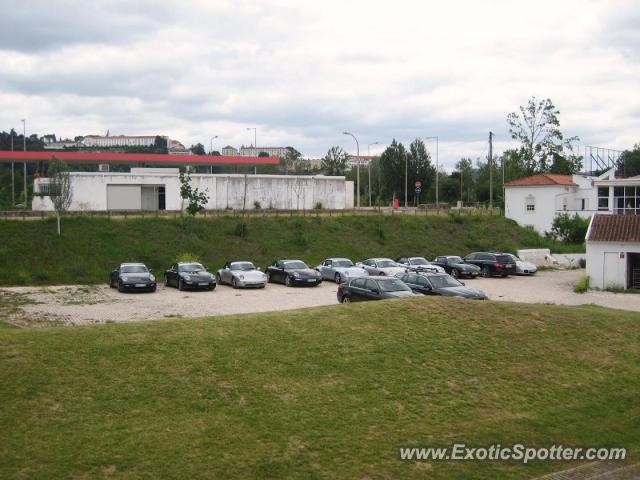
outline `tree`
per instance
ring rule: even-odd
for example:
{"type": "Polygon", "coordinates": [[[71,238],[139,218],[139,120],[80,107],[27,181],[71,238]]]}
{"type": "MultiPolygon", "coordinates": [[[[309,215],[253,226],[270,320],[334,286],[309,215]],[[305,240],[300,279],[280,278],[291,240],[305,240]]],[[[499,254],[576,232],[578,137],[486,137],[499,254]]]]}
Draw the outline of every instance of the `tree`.
{"type": "Polygon", "coordinates": [[[63,213],[67,211],[71,204],[72,198],[72,192],[70,182],[69,170],[67,164],[54,156],[52,159],[48,169],[49,183],[49,196],[54,206],[56,212],[57,222],[57,232],[60,237],[61,234],[61,217],[63,213]]]}
{"type": "Polygon", "coordinates": [[[431,162],[431,158],[426,149],[424,142],[420,139],[416,139],[409,145],[408,160],[408,173],[407,178],[409,191],[408,196],[411,200],[416,196],[414,186],[416,181],[421,181],[425,191],[435,184],[435,178],[436,170],[431,162]]]}
{"type": "Polygon", "coordinates": [[[258,157],[263,158],[269,157],[269,153],[267,152],[261,151],[260,153],[259,151],[258,157]]]}
{"type": "Polygon", "coordinates": [[[380,170],[383,195],[390,199],[393,195],[397,196],[404,192],[404,172],[408,154],[403,144],[394,139],[391,143],[385,150],[380,157],[380,170]]]}
{"type": "Polygon", "coordinates": [[[291,169],[295,170],[297,165],[301,158],[302,154],[294,148],[289,146],[290,147],[286,147],[287,152],[280,160],[281,166],[284,170],[285,174],[291,169]]]}
{"type": "Polygon", "coordinates": [[[566,213],[555,216],[550,234],[552,237],[565,243],[576,244],[581,244],[584,242],[589,223],[589,219],[585,219],[581,217],[576,213],[573,217],[566,213]]]}
{"type": "Polygon", "coordinates": [[[617,161],[616,168],[618,174],[627,178],[630,177],[640,175],[640,143],[637,143],[632,150],[625,150],[617,161]]]}
{"type": "Polygon", "coordinates": [[[156,136],[154,140],[154,149],[157,153],[161,153],[166,154],[168,151],[168,142],[166,137],[160,136],[156,136]]]}
{"type": "Polygon", "coordinates": [[[204,210],[204,206],[208,203],[209,197],[205,192],[191,186],[191,178],[189,174],[185,174],[181,172],[179,177],[180,185],[181,183],[180,194],[182,199],[188,201],[188,204],[186,210],[191,216],[195,216],[198,213],[204,210]]]}
{"type": "Polygon", "coordinates": [[[206,155],[205,148],[204,150],[204,145],[200,143],[191,146],[190,150],[191,150],[194,155],[206,155]]]}
{"type": "Polygon", "coordinates": [[[466,201],[470,203],[471,193],[474,187],[473,182],[473,167],[471,159],[467,158],[463,158],[458,162],[456,163],[456,167],[459,179],[460,186],[459,187],[459,197],[460,201],[464,201],[464,195],[466,190],[466,201]]]}
{"type": "Polygon", "coordinates": [[[339,176],[344,175],[347,167],[347,161],[348,155],[340,146],[332,146],[322,160],[322,169],[326,175],[334,176],[339,176]]]}
{"type": "MultiPolygon", "coordinates": [[[[573,153],[573,143],[578,141],[579,137],[571,137],[565,140],[560,128],[559,111],[549,98],[539,101],[533,95],[525,106],[519,106],[520,113],[513,112],[507,115],[507,121],[512,139],[519,141],[520,145],[519,153],[526,168],[531,171],[546,172],[550,171],[553,159],[564,155],[565,146],[573,153]]],[[[575,157],[563,164],[563,168],[572,167],[575,157]]]]}

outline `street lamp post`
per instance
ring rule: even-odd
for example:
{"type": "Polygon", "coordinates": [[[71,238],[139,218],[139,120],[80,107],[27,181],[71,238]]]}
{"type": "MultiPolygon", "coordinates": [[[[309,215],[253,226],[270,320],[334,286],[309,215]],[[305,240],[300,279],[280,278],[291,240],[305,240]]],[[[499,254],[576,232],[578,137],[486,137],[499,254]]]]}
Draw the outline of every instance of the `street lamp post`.
{"type": "Polygon", "coordinates": [[[257,127],[247,127],[246,130],[248,131],[253,130],[254,132],[254,147],[256,150],[256,156],[258,156],[257,141],[257,127]]]}
{"type": "Polygon", "coordinates": [[[357,148],[357,160],[356,164],[357,168],[357,207],[359,210],[360,206],[360,170],[359,147],[359,143],[355,135],[347,131],[343,131],[342,134],[350,136],[355,140],[357,148]]]}
{"type": "Polygon", "coordinates": [[[367,148],[368,158],[369,156],[368,163],[368,181],[369,189],[368,187],[369,193],[369,207],[373,206],[372,205],[371,188],[372,187],[371,182],[371,165],[370,146],[372,145],[376,145],[380,143],[378,141],[368,144],[367,148]]]}
{"type": "MultiPolygon", "coordinates": [[[[23,209],[26,209],[27,201],[27,164],[25,159],[24,165],[23,176],[24,192],[24,196],[23,209]]],[[[23,149],[26,153],[26,119],[22,119],[23,127],[23,149]]]]}
{"type": "MultiPolygon", "coordinates": [[[[12,190],[12,208],[15,207],[15,164],[14,160],[12,160],[11,164],[11,168],[12,190]]],[[[11,150],[13,153],[14,149],[14,130],[12,127],[11,132],[11,150]]]]}
{"type": "Polygon", "coordinates": [[[436,206],[438,209],[439,205],[439,164],[438,157],[439,137],[437,136],[434,136],[430,137],[425,137],[425,140],[431,140],[435,139],[436,141],[436,195],[436,206]]]}
{"type": "MultiPolygon", "coordinates": [[[[218,136],[216,135],[210,138],[210,156],[214,155],[213,154],[213,140],[218,138],[218,136]]],[[[210,166],[210,174],[213,174],[213,167],[211,163],[210,166]]]]}

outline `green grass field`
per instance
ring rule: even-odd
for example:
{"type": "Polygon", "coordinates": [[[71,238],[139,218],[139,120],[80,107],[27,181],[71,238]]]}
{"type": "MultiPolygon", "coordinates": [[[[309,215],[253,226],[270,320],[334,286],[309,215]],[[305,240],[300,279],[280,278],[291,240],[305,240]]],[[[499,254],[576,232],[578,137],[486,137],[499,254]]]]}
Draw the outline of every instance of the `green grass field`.
{"type": "Polygon", "coordinates": [[[455,441],[475,445],[523,443],[531,446],[570,445],[626,446],[636,459],[640,448],[640,314],[589,307],[563,307],[417,298],[404,300],[300,310],[283,313],[36,330],[0,329],[0,478],[177,478],[280,478],[323,479],[348,478],[523,479],[572,466],[566,463],[405,463],[396,459],[399,445],[447,445],[455,441]]]}
{"type": "Polygon", "coordinates": [[[106,282],[108,272],[122,261],[142,261],[159,273],[168,268],[177,256],[186,252],[196,254],[209,269],[218,270],[228,259],[251,259],[263,268],[277,258],[301,258],[313,266],[329,256],[346,256],[356,261],[375,256],[398,257],[404,255],[421,255],[431,259],[438,255],[465,255],[474,250],[511,251],[524,247],[548,247],[555,251],[580,251],[583,246],[567,246],[546,240],[531,230],[519,227],[512,221],[497,216],[413,217],[396,215],[392,217],[261,217],[255,218],[221,217],[191,219],[155,218],[120,220],[101,218],[63,218],[62,223],[62,237],[56,235],[55,219],[26,221],[0,220],[0,264],[5,265],[0,271],[0,285],[31,285],[97,283],[106,282]]]}

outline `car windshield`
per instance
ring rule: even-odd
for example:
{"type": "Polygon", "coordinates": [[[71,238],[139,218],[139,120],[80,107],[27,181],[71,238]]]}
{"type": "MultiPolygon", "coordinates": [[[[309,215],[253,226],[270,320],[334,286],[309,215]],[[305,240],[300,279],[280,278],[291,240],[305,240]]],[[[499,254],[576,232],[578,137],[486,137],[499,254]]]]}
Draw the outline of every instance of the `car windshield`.
{"type": "Polygon", "coordinates": [[[122,274],[123,273],[147,273],[148,271],[145,265],[128,265],[126,266],[122,266],[120,270],[122,274]]]}
{"type": "Polygon", "coordinates": [[[377,263],[377,267],[382,268],[395,267],[399,265],[395,262],[391,260],[380,260],[375,263],[377,263]]]}
{"type": "Polygon", "coordinates": [[[235,262],[231,264],[230,269],[232,270],[241,271],[245,271],[254,270],[255,266],[250,262],[235,262]]]}
{"type": "Polygon", "coordinates": [[[415,258],[411,258],[410,261],[411,265],[429,265],[429,262],[425,261],[427,260],[421,257],[413,257],[415,258]]]}
{"type": "Polygon", "coordinates": [[[406,291],[410,291],[410,288],[404,283],[398,279],[392,278],[388,278],[390,279],[378,280],[378,283],[382,291],[387,292],[406,291]]]}
{"type": "Polygon", "coordinates": [[[453,257],[448,257],[448,262],[454,264],[460,263],[464,263],[461,257],[455,256],[453,257]]]}
{"type": "Polygon", "coordinates": [[[463,285],[449,275],[440,275],[438,276],[432,276],[428,277],[428,279],[434,288],[439,288],[458,287],[463,285]]]}
{"type": "Polygon", "coordinates": [[[187,263],[189,264],[185,264],[179,265],[179,271],[182,272],[195,272],[204,271],[204,267],[201,264],[197,263],[187,263]]]}
{"type": "Polygon", "coordinates": [[[304,262],[300,261],[287,261],[289,262],[285,262],[284,266],[285,270],[303,269],[307,269],[308,268],[306,264],[304,262]]]}
{"type": "Polygon", "coordinates": [[[354,266],[354,265],[352,261],[347,259],[348,260],[339,260],[333,261],[333,267],[350,267],[354,266]]]}

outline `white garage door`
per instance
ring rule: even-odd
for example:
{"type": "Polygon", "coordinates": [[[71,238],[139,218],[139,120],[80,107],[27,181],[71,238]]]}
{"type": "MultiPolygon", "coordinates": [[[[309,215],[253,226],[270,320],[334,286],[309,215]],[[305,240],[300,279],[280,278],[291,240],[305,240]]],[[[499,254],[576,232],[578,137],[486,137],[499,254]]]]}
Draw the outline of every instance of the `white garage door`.
{"type": "Polygon", "coordinates": [[[140,210],[142,198],[140,185],[107,185],[107,206],[108,210],[140,210]]]}

